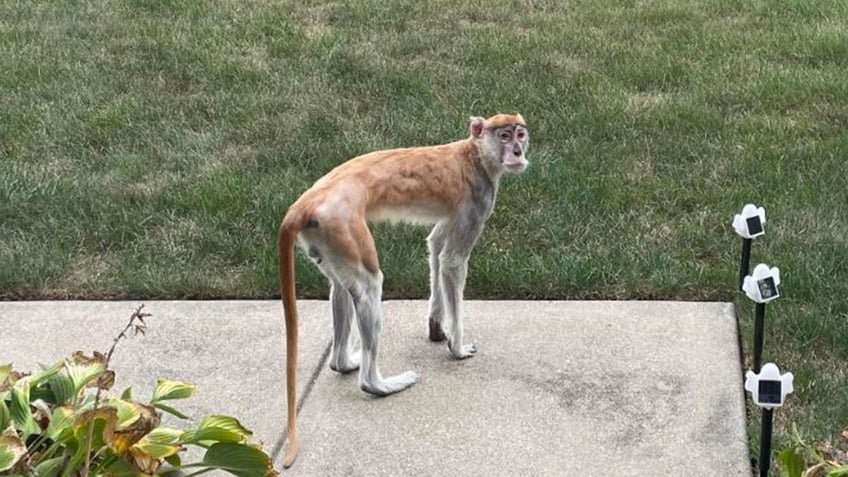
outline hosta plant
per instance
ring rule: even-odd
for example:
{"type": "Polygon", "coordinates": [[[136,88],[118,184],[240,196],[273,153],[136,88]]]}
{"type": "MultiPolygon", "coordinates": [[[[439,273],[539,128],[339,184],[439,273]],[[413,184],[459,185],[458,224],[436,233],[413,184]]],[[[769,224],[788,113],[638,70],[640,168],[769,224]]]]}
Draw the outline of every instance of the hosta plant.
{"type": "Polygon", "coordinates": [[[794,424],[792,430],[791,445],[777,453],[777,459],[780,466],[780,477],[848,477],[848,451],[844,450],[848,444],[848,429],[841,432],[841,442],[832,443],[827,441],[823,442],[809,443],[803,439],[794,424]]]}
{"type": "Polygon", "coordinates": [[[89,356],[77,351],[70,357],[31,374],[18,373],[9,365],[0,365],[0,475],[44,477],[110,476],[123,477],[162,475],[178,471],[183,476],[197,475],[212,470],[224,470],[241,477],[263,477],[276,475],[271,460],[252,439],[252,434],[234,418],[226,416],[211,416],[201,419],[195,426],[180,430],[161,426],[160,410],[182,419],[188,418],[172,406],[173,401],[191,396],[196,388],[190,383],[158,379],[150,401],[142,402],[134,399],[129,388],[118,396],[110,394],[115,375],[108,367],[116,343],[132,328],[143,332],[145,315],[139,307],[106,355],[96,352],[89,356]],[[204,450],[199,462],[183,463],[184,451],[191,446],[204,450]]]}

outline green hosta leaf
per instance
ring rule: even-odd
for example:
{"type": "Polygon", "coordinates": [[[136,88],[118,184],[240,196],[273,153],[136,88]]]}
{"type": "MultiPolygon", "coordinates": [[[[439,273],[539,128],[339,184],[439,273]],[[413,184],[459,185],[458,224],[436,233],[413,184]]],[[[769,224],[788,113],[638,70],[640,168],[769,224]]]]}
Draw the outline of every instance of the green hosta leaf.
{"type": "Polygon", "coordinates": [[[107,472],[104,474],[113,477],[145,477],[145,474],[141,472],[125,460],[120,458],[118,458],[111,461],[111,462],[106,468],[107,472]]]}
{"type": "Polygon", "coordinates": [[[55,441],[64,441],[66,438],[71,436],[73,431],[72,429],[74,421],[74,409],[69,406],[63,406],[55,409],[54,410],[46,431],[49,438],[55,441]],[[65,432],[65,436],[61,435],[65,432]]]}
{"type": "Polygon", "coordinates": [[[144,440],[151,443],[158,444],[168,445],[177,443],[184,431],[168,428],[157,428],[148,433],[144,438],[144,440]]]}
{"type": "Polygon", "coordinates": [[[187,431],[181,436],[180,441],[185,444],[196,444],[207,443],[212,444],[218,442],[241,442],[246,439],[243,434],[222,428],[212,427],[206,427],[187,431]]]}
{"type": "Polygon", "coordinates": [[[848,465],[844,465],[837,468],[833,469],[828,472],[827,477],[848,477],[848,465]]]}
{"type": "Polygon", "coordinates": [[[151,402],[154,403],[165,400],[189,398],[194,393],[195,385],[190,383],[160,379],[158,379],[151,402]]]}
{"type": "Polygon", "coordinates": [[[778,453],[778,459],[782,472],[785,477],[801,477],[804,471],[804,463],[802,458],[796,453],[795,448],[791,447],[778,453]]]}
{"type": "Polygon", "coordinates": [[[60,405],[71,404],[76,397],[74,386],[73,382],[66,372],[60,372],[51,376],[48,380],[49,386],[53,393],[55,401],[55,404],[60,405]]]}
{"type": "Polygon", "coordinates": [[[9,409],[5,403],[6,400],[0,399],[0,431],[5,430],[9,425],[11,421],[11,417],[9,409]]]}
{"type": "Polygon", "coordinates": [[[225,429],[240,434],[245,437],[249,437],[253,435],[253,433],[242,425],[237,419],[229,416],[216,415],[214,416],[207,416],[202,419],[198,427],[200,429],[212,427],[225,429]]]}
{"type": "Polygon", "coordinates": [[[94,393],[87,393],[82,395],[82,397],[76,405],[77,411],[86,411],[94,409],[95,405],[96,397],[94,393]]]}
{"type": "Polygon", "coordinates": [[[11,374],[13,368],[11,363],[8,364],[0,365],[0,384],[2,384],[11,374]]]}
{"type": "Polygon", "coordinates": [[[132,389],[133,388],[129,387],[123,391],[121,395],[121,399],[126,400],[128,401],[132,399],[132,389]]]}
{"type": "Polygon", "coordinates": [[[64,361],[59,361],[50,366],[39,371],[33,374],[30,378],[31,386],[35,387],[43,383],[48,381],[51,377],[60,372],[64,367],[64,361]]]}
{"type": "Polygon", "coordinates": [[[164,458],[165,461],[173,467],[175,468],[179,468],[183,465],[182,464],[181,458],[179,454],[173,454],[175,455],[168,456],[164,458]]]}
{"type": "Polygon", "coordinates": [[[66,457],[62,456],[43,461],[35,467],[37,477],[57,477],[62,469],[65,458],[66,457]]]}
{"type": "Polygon", "coordinates": [[[15,435],[0,435],[0,472],[3,472],[11,468],[26,454],[27,450],[23,441],[15,435]]]}
{"type": "Polygon", "coordinates": [[[165,428],[157,428],[148,433],[130,448],[130,453],[136,465],[150,469],[158,468],[159,461],[163,459],[167,460],[178,453],[183,448],[178,441],[178,439],[182,432],[178,430],[165,428]]]}
{"type": "Polygon", "coordinates": [[[203,460],[203,465],[226,471],[240,477],[263,477],[276,475],[270,457],[260,450],[248,445],[233,443],[219,443],[212,446],[205,454],[203,460]]]}
{"type": "Polygon", "coordinates": [[[105,358],[96,352],[94,358],[89,358],[78,352],[73,354],[71,359],[66,360],[65,367],[74,387],[74,396],[78,393],[93,380],[99,376],[106,370],[105,363],[105,358]]]}
{"type": "Polygon", "coordinates": [[[141,414],[141,411],[136,403],[126,401],[118,399],[109,399],[105,405],[115,408],[117,412],[117,418],[116,429],[124,429],[137,421],[141,414]]]}
{"type": "Polygon", "coordinates": [[[74,435],[81,444],[87,439],[89,427],[93,425],[92,438],[92,449],[97,451],[106,446],[106,440],[105,433],[112,433],[117,421],[117,412],[114,408],[108,407],[100,407],[95,410],[91,410],[75,415],[73,427],[74,435]]]}
{"type": "Polygon", "coordinates": [[[179,445],[168,445],[148,443],[139,442],[133,447],[141,451],[152,459],[162,459],[178,453],[181,448],[179,445]]]}
{"type": "Polygon", "coordinates": [[[152,404],[154,407],[170,414],[181,419],[189,419],[189,416],[188,416],[173,408],[160,402],[153,402],[152,404]]]}
{"type": "Polygon", "coordinates": [[[21,380],[11,390],[12,401],[11,402],[10,413],[12,420],[15,424],[16,428],[23,433],[24,439],[30,435],[40,433],[40,428],[33,418],[30,406],[30,383],[25,380],[21,380]]]}
{"type": "Polygon", "coordinates": [[[246,428],[236,419],[231,416],[204,416],[196,430],[190,430],[183,434],[181,441],[185,443],[198,444],[202,442],[207,444],[217,442],[249,442],[253,433],[246,428]]]}

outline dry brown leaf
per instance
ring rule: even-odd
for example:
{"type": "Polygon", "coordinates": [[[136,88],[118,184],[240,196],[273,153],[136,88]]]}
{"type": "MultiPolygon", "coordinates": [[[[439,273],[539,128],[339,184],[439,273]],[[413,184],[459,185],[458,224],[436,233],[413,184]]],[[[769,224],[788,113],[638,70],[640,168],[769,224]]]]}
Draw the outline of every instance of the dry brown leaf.
{"type": "Polygon", "coordinates": [[[107,391],[111,389],[114,385],[115,379],[115,372],[107,369],[98,376],[97,381],[96,379],[92,385],[88,387],[96,387],[103,390],[107,391]]]}
{"type": "Polygon", "coordinates": [[[71,359],[73,363],[82,364],[101,363],[105,365],[106,361],[105,355],[97,351],[93,351],[93,355],[91,357],[87,356],[81,351],[76,351],[72,353],[71,359]]]}
{"type": "Polygon", "coordinates": [[[0,382],[0,392],[6,391],[12,387],[16,381],[20,380],[24,377],[29,376],[29,373],[23,373],[13,370],[6,378],[6,379],[0,382]]]}
{"type": "Polygon", "coordinates": [[[824,477],[826,470],[826,466],[822,462],[818,464],[809,468],[804,472],[802,477],[824,477]]]}
{"type": "Polygon", "coordinates": [[[115,450],[120,453],[125,453],[136,443],[160,424],[160,417],[153,407],[142,403],[134,402],[132,403],[139,412],[139,417],[129,425],[122,429],[118,430],[113,428],[108,435],[104,430],[104,437],[109,445],[115,450]]]}
{"type": "Polygon", "coordinates": [[[140,449],[133,447],[131,447],[128,452],[129,461],[136,469],[145,474],[152,475],[157,471],[160,465],[159,459],[154,458],[140,449]]]}

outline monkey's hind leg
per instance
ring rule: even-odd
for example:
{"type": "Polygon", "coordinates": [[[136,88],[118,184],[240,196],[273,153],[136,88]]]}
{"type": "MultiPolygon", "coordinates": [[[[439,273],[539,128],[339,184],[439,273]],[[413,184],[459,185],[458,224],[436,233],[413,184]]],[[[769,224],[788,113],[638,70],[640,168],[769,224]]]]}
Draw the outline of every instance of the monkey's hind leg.
{"type": "Polygon", "coordinates": [[[339,281],[331,279],[331,298],[333,321],[333,340],[332,353],[329,366],[332,370],[342,373],[348,373],[359,369],[361,358],[361,351],[352,352],[351,347],[350,331],[355,312],[353,302],[349,292],[339,281]]]}
{"type": "Polygon", "coordinates": [[[360,364],[360,352],[352,352],[351,347],[350,331],[355,312],[351,296],[347,288],[339,279],[335,271],[339,257],[332,252],[333,248],[325,238],[317,220],[312,220],[309,227],[302,231],[299,239],[301,247],[321,272],[329,281],[331,287],[330,294],[331,308],[333,323],[333,334],[332,351],[329,366],[332,370],[342,373],[347,373],[357,370],[360,364]]]}
{"type": "Polygon", "coordinates": [[[381,328],[381,297],[382,273],[378,271],[374,276],[367,272],[363,275],[364,279],[360,280],[355,287],[356,291],[351,293],[356,311],[362,345],[362,361],[360,369],[359,381],[360,387],[363,391],[379,396],[384,396],[405,390],[414,384],[418,377],[416,373],[409,371],[393,377],[384,378],[378,368],[377,361],[381,328]]]}
{"type": "Polygon", "coordinates": [[[383,396],[405,390],[416,382],[418,376],[411,371],[392,377],[384,378],[379,371],[377,363],[381,325],[381,301],[383,276],[379,269],[376,247],[365,220],[352,220],[336,221],[337,217],[328,217],[323,238],[327,246],[323,263],[327,275],[333,277],[336,286],[347,291],[357,317],[361,341],[361,358],[359,376],[360,389],[379,396],[383,396]]]}

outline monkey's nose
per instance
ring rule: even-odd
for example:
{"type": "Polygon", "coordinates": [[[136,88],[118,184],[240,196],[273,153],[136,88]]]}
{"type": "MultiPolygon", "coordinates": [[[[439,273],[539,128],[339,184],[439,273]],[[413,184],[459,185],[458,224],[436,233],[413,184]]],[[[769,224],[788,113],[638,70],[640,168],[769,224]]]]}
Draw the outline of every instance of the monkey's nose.
{"type": "Polygon", "coordinates": [[[513,149],[514,154],[515,156],[520,157],[522,153],[522,151],[519,145],[516,144],[513,149]]]}

